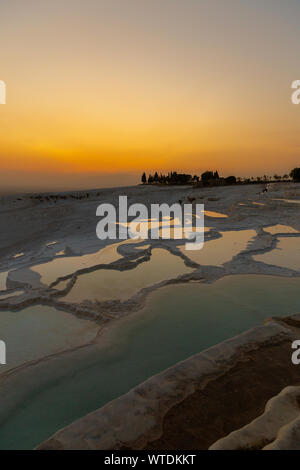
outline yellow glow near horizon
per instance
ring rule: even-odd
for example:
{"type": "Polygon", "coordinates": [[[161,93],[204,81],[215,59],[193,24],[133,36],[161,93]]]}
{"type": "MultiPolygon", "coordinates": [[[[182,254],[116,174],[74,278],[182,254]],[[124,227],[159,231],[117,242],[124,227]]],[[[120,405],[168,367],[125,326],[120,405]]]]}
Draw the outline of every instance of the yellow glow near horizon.
{"type": "Polygon", "coordinates": [[[300,35],[295,17],[300,11],[299,5],[290,6],[289,12],[278,0],[268,0],[261,6],[229,1],[226,7],[219,0],[199,2],[172,0],[141,2],[134,0],[114,0],[109,4],[103,1],[87,0],[84,5],[77,0],[55,1],[43,6],[36,0],[27,0],[26,5],[18,0],[1,7],[0,26],[0,41],[7,46],[0,51],[1,77],[7,84],[7,104],[0,107],[0,168],[3,175],[17,171],[32,175],[51,172],[59,174],[108,173],[139,173],[143,171],[185,171],[194,173],[217,168],[223,174],[250,175],[266,173],[285,173],[298,164],[300,109],[290,102],[290,83],[296,78],[297,68],[294,63],[295,49],[300,47],[294,40],[300,35]]]}

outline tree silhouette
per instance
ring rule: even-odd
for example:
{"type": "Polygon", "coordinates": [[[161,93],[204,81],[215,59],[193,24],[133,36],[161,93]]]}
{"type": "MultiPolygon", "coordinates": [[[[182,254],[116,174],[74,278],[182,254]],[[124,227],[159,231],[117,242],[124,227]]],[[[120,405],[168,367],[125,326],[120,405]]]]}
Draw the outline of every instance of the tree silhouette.
{"type": "MultiPolygon", "coordinates": [[[[201,176],[201,183],[200,181],[200,177],[195,174],[193,176],[192,174],[178,173],[176,171],[172,171],[165,175],[161,173],[159,175],[156,170],[154,174],[155,175],[149,174],[148,179],[145,171],[142,175],[141,180],[144,185],[147,181],[149,184],[177,185],[195,185],[199,186],[200,184],[205,185],[215,186],[217,185],[236,184],[237,180],[235,176],[230,176],[226,178],[220,177],[218,171],[208,171],[204,172],[201,176]]],[[[245,179],[244,182],[241,178],[237,181],[240,183],[249,181],[245,179]]]]}
{"type": "Polygon", "coordinates": [[[214,173],[211,171],[207,171],[205,172],[201,175],[201,179],[203,183],[205,183],[209,181],[210,180],[214,179],[214,173]]]}
{"type": "Polygon", "coordinates": [[[294,181],[295,182],[300,182],[300,168],[295,168],[290,172],[290,176],[294,181]]]}
{"type": "Polygon", "coordinates": [[[236,181],[236,177],[232,175],[233,176],[229,176],[225,178],[226,182],[229,184],[235,184],[237,180],[236,181]]]}

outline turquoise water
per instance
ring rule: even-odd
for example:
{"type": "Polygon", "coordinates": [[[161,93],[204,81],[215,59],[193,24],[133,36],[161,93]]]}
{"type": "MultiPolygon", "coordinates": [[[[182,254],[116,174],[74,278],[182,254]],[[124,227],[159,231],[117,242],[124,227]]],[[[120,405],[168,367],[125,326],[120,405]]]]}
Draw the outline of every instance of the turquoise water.
{"type": "Polygon", "coordinates": [[[299,295],[300,279],[265,276],[238,275],[227,277],[209,285],[197,283],[169,286],[161,289],[151,295],[144,310],[118,322],[108,336],[103,338],[104,346],[94,345],[32,367],[12,377],[0,386],[0,449],[17,449],[32,448],[60,428],[122,394],[151,376],[188,357],[221,341],[259,324],[268,316],[285,315],[300,312],[300,299],[299,295]]]}
{"type": "Polygon", "coordinates": [[[33,305],[18,311],[0,311],[0,338],[7,344],[7,365],[1,365],[0,370],[0,374],[8,370],[47,355],[58,353],[87,343],[93,340],[97,335],[99,328],[94,322],[77,318],[69,313],[58,310],[51,306],[41,305],[33,305]]]}

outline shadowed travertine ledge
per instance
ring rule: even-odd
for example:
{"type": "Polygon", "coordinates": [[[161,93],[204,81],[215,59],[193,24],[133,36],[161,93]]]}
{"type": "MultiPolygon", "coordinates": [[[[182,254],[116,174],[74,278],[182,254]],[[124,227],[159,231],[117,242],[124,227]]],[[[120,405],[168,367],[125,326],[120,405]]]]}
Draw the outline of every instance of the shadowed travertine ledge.
{"type": "Polygon", "coordinates": [[[200,353],[182,362],[151,378],[128,393],[68,426],[40,445],[37,449],[170,449],[208,449],[214,442],[250,422],[263,413],[267,401],[288,385],[300,385],[300,366],[293,365],[291,361],[291,344],[294,339],[300,339],[300,314],[283,319],[270,319],[265,324],[200,353]]]}
{"type": "Polygon", "coordinates": [[[300,386],[290,386],[285,388],[276,396],[267,402],[264,414],[259,417],[241,429],[233,432],[210,447],[210,450],[237,450],[241,449],[246,450],[256,449],[269,450],[299,450],[300,446],[300,386]]]}

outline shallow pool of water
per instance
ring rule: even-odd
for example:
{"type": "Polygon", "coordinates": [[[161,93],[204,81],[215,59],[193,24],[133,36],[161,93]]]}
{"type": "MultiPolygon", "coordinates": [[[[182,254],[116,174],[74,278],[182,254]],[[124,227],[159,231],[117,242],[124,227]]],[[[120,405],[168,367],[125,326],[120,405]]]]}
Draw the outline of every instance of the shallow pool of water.
{"type": "Polygon", "coordinates": [[[291,199],[287,199],[277,198],[273,200],[281,201],[287,203],[296,204],[300,204],[300,200],[291,199]]]}
{"type": "Polygon", "coordinates": [[[140,264],[134,269],[123,271],[102,269],[88,273],[80,275],[72,289],[63,300],[67,302],[81,302],[84,300],[96,300],[103,301],[115,299],[126,300],[142,289],[168,279],[175,278],[180,275],[192,272],[194,270],[186,266],[181,258],[172,254],[168,251],[163,249],[153,249],[150,260],[140,264]]]}
{"type": "Polygon", "coordinates": [[[97,252],[80,256],[67,256],[53,259],[52,261],[41,264],[38,264],[30,267],[31,270],[38,273],[41,277],[41,283],[48,285],[55,281],[58,277],[62,277],[73,273],[80,269],[90,267],[99,264],[109,264],[121,258],[121,256],[117,251],[117,249],[120,244],[125,242],[118,243],[109,245],[97,252]]]}
{"type": "Polygon", "coordinates": [[[299,233],[298,230],[297,230],[290,226],[278,224],[276,225],[271,226],[267,227],[264,227],[264,231],[265,231],[271,234],[290,233],[299,233]]]}
{"type": "Polygon", "coordinates": [[[0,374],[12,368],[33,360],[77,346],[88,343],[96,336],[98,329],[96,324],[88,320],[79,319],[69,313],[56,310],[54,307],[48,306],[37,305],[28,307],[20,311],[0,311],[0,339],[6,342],[7,350],[7,365],[0,365],[0,374]]]}
{"type": "Polygon", "coordinates": [[[278,266],[300,271],[300,237],[294,237],[296,238],[288,237],[279,237],[279,240],[275,249],[260,255],[254,255],[253,259],[264,263],[278,266]]]}
{"type": "Polygon", "coordinates": [[[232,257],[245,250],[248,244],[256,235],[256,230],[243,230],[239,231],[235,231],[221,232],[222,237],[214,240],[209,240],[205,242],[202,250],[186,251],[182,248],[181,250],[193,261],[201,265],[220,265],[232,259],[232,257]]]}
{"type": "Polygon", "coordinates": [[[2,384],[0,390],[0,449],[31,448],[67,424],[126,392],[149,377],[182,360],[225,339],[229,338],[251,327],[261,324],[266,317],[287,315],[300,311],[300,279],[253,275],[238,275],[226,277],[210,285],[198,283],[169,286],[153,293],[150,297],[144,310],[118,322],[102,339],[102,345],[94,345],[32,367],[2,384]]]}
{"type": "Polygon", "coordinates": [[[218,212],[205,210],[204,212],[205,216],[209,217],[218,218],[227,218],[229,217],[225,214],[218,212]]]}

